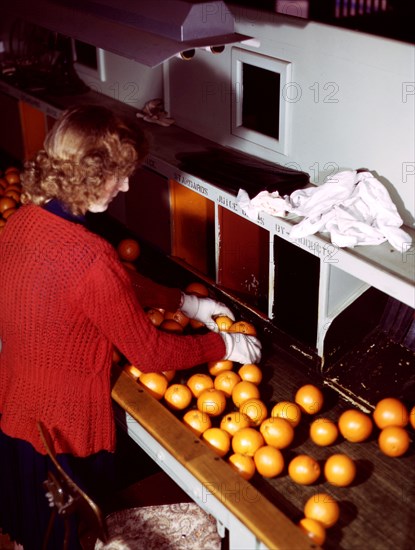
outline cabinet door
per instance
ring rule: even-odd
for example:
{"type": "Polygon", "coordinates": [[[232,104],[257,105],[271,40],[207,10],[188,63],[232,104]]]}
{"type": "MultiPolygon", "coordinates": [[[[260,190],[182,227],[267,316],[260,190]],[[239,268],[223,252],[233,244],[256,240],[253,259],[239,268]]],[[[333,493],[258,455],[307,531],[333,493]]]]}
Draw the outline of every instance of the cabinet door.
{"type": "Polygon", "coordinates": [[[46,118],[43,112],[23,101],[19,101],[19,106],[20,120],[22,131],[24,147],[24,160],[28,160],[34,156],[38,150],[42,149],[47,129],[46,118]]]}
{"type": "Polygon", "coordinates": [[[171,179],[170,184],[172,226],[172,254],[176,257],[203,274],[215,281],[215,205],[212,201],[171,179]]]}
{"type": "Polygon", "coordinates": [[[269,270],[270,261],[269,250],[269,232],[246,219],[220,206],[218,210],[220,244],[218,282],[222,287],[234,293],[247,303],[259,309],[264,313],[268,314],[269,270]]]}
{"type": "Polygon", "coordinates": [[[318,306],[320,271],[320,262],[319,258],[276,236],[274,236],[275,281],[273,319],[278,328],[314,349],[316,348],[318,313],[318,306]]]}
{"type": "Polygon", "coordinates": [[[146,168],[140,168],[130,179],[130,190],[124,195],[125,201],[126,222],[127,227],[137,234],[142,240],[150,244],[167,255],[171,254],[171,221],[169,190],[169,183],[167,178],[156,173],[146,168]]]}

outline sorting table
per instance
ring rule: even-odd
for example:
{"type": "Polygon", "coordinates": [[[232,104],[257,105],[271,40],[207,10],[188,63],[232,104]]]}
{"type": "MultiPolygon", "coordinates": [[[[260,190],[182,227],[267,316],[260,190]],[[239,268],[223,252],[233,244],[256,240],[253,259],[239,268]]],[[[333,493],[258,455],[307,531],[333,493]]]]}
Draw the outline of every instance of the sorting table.
{"type": "Polygon", "coordinates": [[[116,413],[117,420],[130,436],[201,508],[215,517],[218,523],[219,532],[225,528],[229,530],[229,543],[231,550],[261,550],[267,548],[271,550],[286,549],[304,550],[317,547],[308,540],[293,522],[259,492],[255,487],[245,480],[204,444],[168,410],[141,387],[126,373],[122,372],[116,381],[112,391],[112,397],[117,404],[116,413]]]}
{"type": "MultiPolygon", "coordinates": [[[[313,495],[325,493],[337,500],[340,508],[340,520],[329,529],[323,547],[327,550],[350,550],[355,549],[380,550],[409,549],[415,546],[415,502],[413,495],[415,484],[414,451],[414,431],[408,427],[412,443],[408,452],[398,459],[384,456],[377,444],[378,430],[374,428],[371,438],[361,443],[351,443],[341,437],[330,447],[317,447],[308,436],[309,425],[313,418],[304,417],[297,428],[294,443],[282,451],[286,465],[297,454],[308,454],[316,459],[322,467],[329,455],[343,452],[356,462],[357,474],[355,481],[349,487],[335,487],[328,483],[322,474],[316,483],[310,486],[299,485],[290,478],[286,470],[276,478],[267,479],[257,474],[249,481],[245,481],[226,463],[226,459],[219,458],[182,423],[179,416],[169,411],[163,403],[157,401],[124,372],[115,380],[112,395],[116,402],[118,419],[131,438],[177,483],[204,509],[215,517],[221,526],[229,530],[230,550],[271,549],[298,550],[312,546],[295,525],[301,519],[305,502],[313,495]]],[[[291,355],[274,344],[268,344],[261,365],[264,375],[261,391],[264,401],[270,406],[279,400],[291,399],[296,388],[311,381],[321,386],[324,393],[325,404],[318,416],[337,421],[342,410],[355,407],[312,373],[296,364],[291,355]]]]}

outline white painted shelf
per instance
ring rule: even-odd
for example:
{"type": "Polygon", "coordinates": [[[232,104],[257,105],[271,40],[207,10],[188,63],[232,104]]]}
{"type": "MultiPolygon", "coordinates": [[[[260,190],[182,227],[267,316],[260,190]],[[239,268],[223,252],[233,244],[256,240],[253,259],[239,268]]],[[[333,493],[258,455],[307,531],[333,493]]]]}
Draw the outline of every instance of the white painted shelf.
{"type": "MultiPolygon", "coordinates": [[[[250,220],[244,211],[238,206],[235,195],[228,192],[205,180],[180,170],[175,160],[166,158],[156,150],[150,154],[146,162],[147,166],[164,177],[175,180],[219,205],[231,211],[268,230],[271,235],[275,235],[286,240],[319,258],[323,265],[342,271],[360,281],[360,285],[372,286],[415,309],[415,252],[414,248],[415,230],[404,226],[405,231],[411,236],[412,240],[402,252],[398,252],[387,242],[377,246],[361,246],[354,248],[340,248],[332,244],[327,236],[320,233],[296,240],[290,238],[290,230],[301,218],[293,217],[279,218],[263,213],[256,222],[250,220]]],[[[331,298],[333,312],[337,309],[340,303],[334,294],[331,298]]],[[[354,292],[359,285],[341,284],[338,289],[352,286],[354,292]]],[[[330,277],[337,279],[335,270],[330,277]]],[[[348,293],[352,292],[349,287],[348,293]]]]}
{"type": "MultiPolygon", "coordinates": [[[[291,217],[279,218],[263,213],[255,223],[246,214],[237,204],[235,195],[205,180],[180,170],[173,159],[169,160],[156,151],[149,156],[146,163],[149,168],[166,178],[173,179],[204,197],[260,226],[269,231],[270,235],[276,235],[320,259],[320,283],[318,305],[318,322],[316,348],[319,356],[323,357],[324,339],[332,321],[338,315],[366,290],[371,286],[415,309],[415,257],[413,245],[415,232],[405,226],[413,241],[400,253],[387,242],[377,246],[361,246],[354,248],[339,248],[332,244],[327,236],[321,233],[296,240],[291,239],[290,234],[291,229],[301,218],[291,217]]],[[[269,284],[269,317],[272,315],[274,287],[269,284]]],[[[273,279],[271,265],[270,270],[270,283],[273,279]]],[[[272,239],[270,239],[270,250],[272,247],[272,239]]],[[[271,249],[269,258],[273,259],[271,249]]]]}

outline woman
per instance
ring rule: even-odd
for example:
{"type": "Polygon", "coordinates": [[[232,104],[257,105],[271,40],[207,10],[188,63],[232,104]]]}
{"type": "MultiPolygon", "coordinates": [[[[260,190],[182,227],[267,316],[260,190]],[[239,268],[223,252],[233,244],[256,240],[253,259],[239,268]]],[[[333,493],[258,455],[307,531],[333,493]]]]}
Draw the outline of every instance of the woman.
{"type": "MultiPolygon", "coordinates": [[[[44,146],[32,162],[28,162],[22,175],[23,205],[8,222],[0,238],[0,338],[2,342],[0,362],[0,527],[28,550],[41,548],[49,511],[42,484],[46,476],[47,464],[35,423],[40,419],[53,434],[55,446],[61,461],[87,490],[99,501],[99,487],[108,487],[116,441],[110,390],[110,373],[114,346],[143,371],[177,370],[224,358],[243,363],[259,362],[261,345],[255,337],[211,332],[205,335],[179,336],[158,331],[148,319],[137,297],[145,295],[146,279],[132,282],[131,275],[119,260],[114,248],[102,238],[88,231],[84,224],[85,212],[103,212],[119,191],[128,191],[128,179],[146,154],[147,144],[138,128],[130,128],[105,108],[96,106],[81,106],[65,111],[46,138],[44,146]]],[[[227,307],[211,299],[189,296],[177,290],[153,285],[150,290],[151,295],[170,305],[170,309],[181,307],[186,315],[215,327],[212,317],[219,314],[233,316],[227,307]]],[[[57,548],[60,544],[56,538],[50,547],[57,548]]]]}

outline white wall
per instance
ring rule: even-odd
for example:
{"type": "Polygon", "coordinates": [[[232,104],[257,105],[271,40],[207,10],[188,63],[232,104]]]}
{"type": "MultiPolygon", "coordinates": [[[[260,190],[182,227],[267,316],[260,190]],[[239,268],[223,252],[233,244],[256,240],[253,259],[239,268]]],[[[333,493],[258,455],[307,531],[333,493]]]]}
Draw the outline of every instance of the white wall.
{"type": "MultiPolygon", "coordinates": [[[[248,50],[287,61],[292,64],[292,85],[288,99],[289,115],[288,149],[286,156],[231,136],[231,101],[233,93],[231,82],[231,47],[227,47],[224,53],[215,56],[201,49],[190,62],[172,59],[166,66],[165,91],[166,104],[178,125],[220,143],[284,165],[293,165],[309,173],[313,182],[321,185],[327,175],[335,171],[362,168],[372,171],[387,187],[405,222],[412,225],[415,217],[414,108],[415,93],[414,50],[412,45],[365,34],[315,23],[307,23],[287,17],[262,13],[244,8],[234,13],[237,21],[237,31],[258,38],[262,44],[259,48],[237,45],[248,50]]],[[[261,89],[257,99],[261,102],[261,89]]]]}
{"type": "Polygon", "coordinates": [[[77,71],[81,78],[86,83],[94,90],[134,107],[141,109],[148,100],[163,96],[163,86],[162,67],[160,66],[152,69],[136,62],[119,56],[110,52],[104,51],[104,69],[106,76],[105,81],[101,81],[97,76],[91,75],[90,70],[77,67],[77,71]]]}

